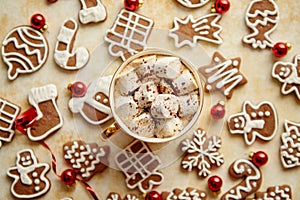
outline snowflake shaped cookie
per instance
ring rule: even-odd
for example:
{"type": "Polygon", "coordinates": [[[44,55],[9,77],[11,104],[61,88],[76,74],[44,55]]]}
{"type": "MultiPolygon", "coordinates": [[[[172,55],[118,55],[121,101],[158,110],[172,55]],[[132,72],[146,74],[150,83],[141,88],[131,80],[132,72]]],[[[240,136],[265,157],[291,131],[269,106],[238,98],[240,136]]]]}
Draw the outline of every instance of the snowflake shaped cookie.
{"type": "Polygon", "coordinates": [[[217,167],[221,166],[224,162],[224,156],[217,151],[221,148],[221,142],[222,144],[221,138],[217,136],[213,136],[208,139],[207,140],[206,133],[207,132],[202,129],[198,129],[198,130],[194,132],[194,137],[192,141],[187,139],[182,142],[182,150],[186,153],[181,163],[183,168],[191,172],[193,168],[197,168],[199,176],[204,178],[208,176],[211,172],[211,167],[217,167]]]}

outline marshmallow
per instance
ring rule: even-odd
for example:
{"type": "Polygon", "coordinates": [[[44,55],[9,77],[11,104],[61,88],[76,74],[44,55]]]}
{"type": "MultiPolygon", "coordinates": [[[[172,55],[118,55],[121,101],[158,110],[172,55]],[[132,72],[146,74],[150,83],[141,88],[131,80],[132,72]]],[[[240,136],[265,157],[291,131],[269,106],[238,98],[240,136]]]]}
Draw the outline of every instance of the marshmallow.
{"type": "Polygon", "coordinates": [[[115,88],[119,90],[120,94],[125,95],[127,95],[131,93],[137,89],[140,85],[141,83],[138,76],[134,70],[135,69],[132,69],[123,73],[117,78],[115,88]]]}
{"type": "Polygon", "coordinates": [[[179,134],[179,133],[182,129],[182,123],[180,119],[176,116],[175,117],[168,119],[161,119],[156,121],[156,131],[157,129],[156,137],[161,138],[165,138],[172,137],[179,134]]]}
{"type": "Polygon", "coordinates": [[[119,117],[125,122],[126,122],[139,114],[141,111],[137,104],[134,100],[132,96],[120,96],[120,97],[116,99],[115,104],[116,112],[119,117]]]}
{"type": "Polygon", "coordinates": [[[157,85],[153,82],[149,82],[142,84],[138,90],[134,93],[134,100],[137,101],[138,106],[142,108],[146,108],[151,106],[152,103],[155,99],[158,94],[158,92],[157,85]]]}
{"type": "Polygon", "coordinates": [[[150,114],[146,112],[132,119],[132,121],[128,123],[128,128],[134,133],[140,136],[145,137],[153,137],[155,128],[155,124],[150,114]]]}
{"type": "Polygon", "coordinates": [[[179,107],[178,97],[174,95],[170,94],[159,94],[153,102],[150,109],[151,115],[155,118],[160,118],[158,119],[165,118],[171,118],[175,115],[177,114],[179,107]]]}
{"type": "Polygon", "coordinates": [[[181,75],[172,81],[172,84],[176,92],[179,96],[187,94],[197,89],[198,87],[198,86],[193,76],[190,71],[186,69],[186,70],[183,71],[181,75]]]}
{"type": "Polygon", "coordinates": [[[154,55],[150,56],[147,56],[137,59],[130,63],[131,66],[135,68],[136,68],[136,71],[137,75],[141,78],[150,75],[154,73],[154,65],[156,61],[156,56],[154,55]]]}
{"type": "Polygon", "coordinates": [[[159,84],[158,87],[158,92],[161,94],[174,94],[174,91],[170,84],[164,79],[162,79],[159,84]]]}
{"type": "Polygon", "coordinates": [[[199,98],[197,94],[196,93],[192,93],[187,95],[181,96],[178,97],[179,101],[179,117],[181,117],[190,116],[195,114],[199,106],[199,98]]]}
{"type": "Polygon", "coordinates": [[[156,76],[160,77],[161,78],[174,79],[178,77],[181,73],[184,67],[178,57],[162,57],[164,58],[159,58],[155,64],[154,69],[156,76]]]}

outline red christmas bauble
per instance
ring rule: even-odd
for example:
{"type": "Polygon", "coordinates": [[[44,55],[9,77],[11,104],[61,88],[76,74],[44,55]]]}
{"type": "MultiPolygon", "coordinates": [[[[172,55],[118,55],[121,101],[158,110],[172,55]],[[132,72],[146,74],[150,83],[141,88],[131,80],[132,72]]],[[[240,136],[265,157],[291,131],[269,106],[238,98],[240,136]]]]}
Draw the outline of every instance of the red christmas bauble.
{"type": "Polygon", "coordinates": [[[225,115],[225,106],[221,103],[219,103],[215,105],[211,108],[211,114],[212,118],[217,120],[222,119],[225,115]]]}
{"type": "Polygon", "coordinates": [[[74,83],[70,85],[69,84],[69,89],[71,92],[73,97],[81,97],[85,96],[86,92],[87,92],[87,88],[85,84],[82,82],[76,82],[74,83]]]}
{"type": "Polygon", "coordinates": [[[261,151],[257,151],[259,152],[255,152],[252,157],[252,162],[258,167],[260,167],[264,165],[268,162],[268,156],[265,152],[261,151]]]}
{"type": "Polygon", "coordinates": [[[137,8],[138,10],[138,8],[140,4],[139,0],[124,0],[124,5],[125,9],[131,11],[135,11],[137,8]]]}
{"type": "Polygon", "coordinates": [[[145,198],[145,200],[162,200],[162,197],[160,193],[156,191],[152,191],[148,192],[145,198]]]}
{"type": "Polygon", "coordinates": [[[46,26],[46,21],[43,15],[39,14],[34,14],[31,18],[31,26],[36,29],[40,30],[40,29],[44,28],[45,24],[46,26]]]}
{"type": "Polygon", "coordinates": [[[62,182],[67,185],[71,185],[75,183],[76,179],[76,175],[75,171],[71,169],[66,169],[68,170],[63,171],[60,177],[62,182]]]}
{"type": "Polygon", "coordinates": [[[277,43],[272,47],[272,51],[274,55],[275,56],[280,58],[285,56],[286,55],[287,55],[289,49],[289,45],[288,47],[287,43],[279,42],[277,43]]]}
{"type": "Polygon", "coordinates": [[[219,176],[211,176],[208,180],[208,185],[209,189],[213,192],[219,192],[221,189],[223,181],[222,180],[219,176]]]}
{"type": "Polygon", "coordinates": [[[215,8],[216,12],[222,14],[226,12],[230,9],[230,4],[229,0],[216,0],[215,4],[215,8]]]}

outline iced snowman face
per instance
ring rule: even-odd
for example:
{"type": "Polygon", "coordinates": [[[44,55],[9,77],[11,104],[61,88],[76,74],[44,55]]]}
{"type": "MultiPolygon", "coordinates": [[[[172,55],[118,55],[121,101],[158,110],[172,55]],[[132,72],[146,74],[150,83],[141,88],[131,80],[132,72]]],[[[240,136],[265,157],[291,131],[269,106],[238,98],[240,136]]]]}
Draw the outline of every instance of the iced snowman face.
{"type": "Polygon", "coordinates": [[[33,158],[31,153],[27,151],[22,151],[24,152],[20,152],[17,159],[17,162],[19,166],[26,167],[33,165],[36,161],[35,162],[35,158],[33,158]]]}
{"type": "Polygon", "coordinates": [[[274,71],[275,76],[281,81],[283,81],[291,75],[292,71],[292,65],[286,64],[288,65],[279,64],[275,66],[274,71]]]}
{"type": "Polygon", "coordinates": [[[243,131],[245,127],[247,122],[245,116],[241,115],[238,115],[230,119],[229,124],[229,128],[230,130],[234,130],[238,132],[242,132],[243,131]]]}

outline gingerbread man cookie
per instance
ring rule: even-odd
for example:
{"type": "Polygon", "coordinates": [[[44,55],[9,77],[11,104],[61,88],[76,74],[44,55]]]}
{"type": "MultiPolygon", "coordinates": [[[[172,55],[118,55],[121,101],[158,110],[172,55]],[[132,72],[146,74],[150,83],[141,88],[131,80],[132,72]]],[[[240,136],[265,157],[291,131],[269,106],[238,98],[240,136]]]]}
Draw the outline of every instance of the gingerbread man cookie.
{"type": "Polygon", "coordinates": [[[115,156],[115,160],[117,165],[126,177],[126,183],[128,188],[132,189],[137,188],[143,193],[145,193],[152,190],[154,186],[160,185],[163,181],[164,178],[162,172],[158,171],[161,166],[161,161],[157,156],[153,154],[147,144],[139,140],[135,140],[124,149],[115,156]]]}
{"type": "Polygon", "coordinates": [[[256,137],[262,140],[267,141],[273,139],[277,131],[278,121],[277,114],[275,108],[271,102],[265,101],[260,102],[258,105],[254,105],[249,101],[245,101],[243,105],[243,109],[241,113],[239,113],[232,115],[228,118],[228,127],[231,134],[244,134],[244,139],[247,145],[250,145],[254,143],[256,139],[256,137]]]}
{"type": "Polygon", "coordinates": [[[49,180],[46,176],[50,169],[49,164],[45,163],[39,163],[36,157],[31,149],[25,149],[17,152],[17,157],[16,166],[9,168],[7,172],[8,176],[14,179],[11,188],[11,193],[14,197],[24,199],[32,199],[41,196],[45,194],[49,191],[51,185],[49,180]]]}
{"type": "Polygon", "coordinates": [[[220,54],[219,52],[215,52],[213,56],[211,64],[199,68],[200,73],[205,77],[206,81],[205,91],[208,92],[219,91],[228,99],[232,98],[233,90],[236,88],[247,83],[247,80],[244,75],[240,72],[240,68],[241,60],[240,58],[227,59],[220,54]]]}
{"type": "Polygon", "coordinates": [[[184,190],[176,188],[171,192],[162,192],[161,196],[162,198],[162,200],[185,200],[189,199],[202,200],[206,200],[207,196],[207,195],[204,191],[190,187],[189,187],[184,190]]]}
{"type": "Polygon", "coordinates": [[[64,143],[63,148],[64,158],[69,165],[73,168],[76,173],[82,180],[87,181],[93,177],[95,173],[100,173],[106,169],[108,165],[108,157],[110,150],[108,146],[103,146],[99,147],[97,143],[86,143],[82,141],[78,140],[79,141],[75,141],[64,143]]]}
{"type": "Polygon", "coordinates": [[[253,48],[259,48],[264,49],[268,47],[273,47],[275,42],[270,38],[270,34],[275,30],[278,24],[279,20],[279,10],[274,0],[252,0],[247,10],[245,18],[247,27],[248,26],[250,33],[243,38],[243,42],[248,43],[246,44],[251,44],[253,48]]]}
{"type": "Polygon", "coordinates": [[[73,96],[69,101],[69,108],[72,113],[79,113],[85,120],[91,124],[96,125],[102,124],[106,122],[111,119],[112,119],[112,115],[110,107],[109,97],[109,87],[113,76],[104,76],[106,77],[101,77],[91,82],[87,89],[85,93],[79,96],[73,96]]]}
{"type": "Polygon", "coordinates": [[[49,49],[47,41],[41,32],[29,26],[18,26],[10,31],[3,40],[2,45],[2,57],[4,62],[8,67],[8,79],[13,80],[17,78],[19,74],[33,73],[42,67],[45,63],[48,57],[49,49]]]}
{"type": "Polygon", "coordinates": [[[207,139],[206,135],[206,131],[201,129],[196,130],[198,131],[194,131],[194,137],[192,141],[187,139],[182,142],[182,150],[186,153],[181,162],[182,167],[187,170],[191,172],[193,168],[198,168],[198,176],[203,177],[207,177],[211,173],[210,169],[214,167],[220,167],[224,162],[224,156],[220,153],[218,151],[221,146],[221,138],[217,136],[213,136],[207,139]]]}
{"type": "Polygon", "coordinates": [[[0,149],[2,146],[2,142],[11,142],[14,136],[15,130],[15,126],[14,128],[15,122],[15,121],[20,112],[20,107],[0,97],[0,149]]]}
{"type": "Polygon", "coordinates": [[[280,186],[275,186],[267,188],[268,189],[264,192],[257,192],[255,193],[255,197],[253,198],[245,199],[248,200],[292,200],[292,191],[290,186],[288,185],[282,185],[280,186]]]}
{"type": "Polygon", "coordinates": [[[280,153],[281,161],[284,167],[287,168],[291,168],[300,166],[300,124],[286,120],[285,121],[284,125],[285,131],[286,132],[282,133],[281,138],[282,144],[280,148],[280,153]]]}
{"type": "Polygon", "coordinates": [[[300,55],[296,55],[294,58],[294,62],[292,63],[279,61],[274,64],[272,72],[272,77],[276,79],[283,84],[281,88],[281,93],[285,95],[289,94],[294,92],[297,98],[300,100],[300,55]]]}

